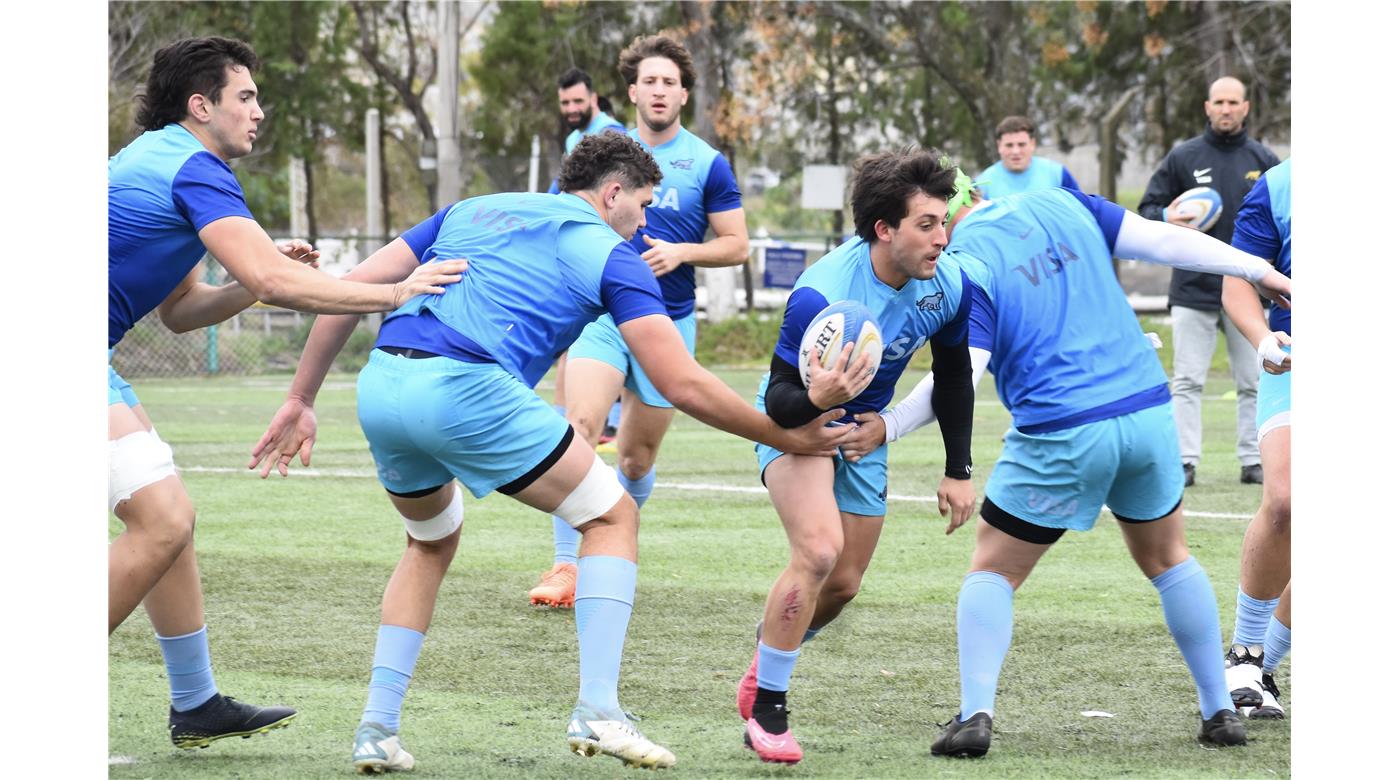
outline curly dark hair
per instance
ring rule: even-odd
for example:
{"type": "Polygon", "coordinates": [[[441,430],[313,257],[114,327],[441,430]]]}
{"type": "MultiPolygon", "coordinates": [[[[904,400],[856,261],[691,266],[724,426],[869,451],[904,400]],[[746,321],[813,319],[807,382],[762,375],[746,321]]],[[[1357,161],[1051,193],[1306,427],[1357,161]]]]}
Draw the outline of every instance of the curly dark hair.
{"type": "Polygon", "coordinates": [[[637,36],[619,56],[619,71],[628,85],[636,84],[640,62],[646,59],[656,57],[668,58],[676,64],[680,72],[682,87],[688,90],[693,87],[697,76],[691,55],[682,44],[669,37],[660,34],[649,36],[637,36]]]}
{"type": "Polygon", "coordinates": [[[206,37],[179,40],[157,51],[144,93],[140,95],[136,123],[143,131],[156,130],[186,118],[188,98],[195,94],[206,95],[215,105],[219,102],[222,89],[228,84],[227,69],[234,66],[244,67],[251,73],[259,67],[259,60],[252,48],[242,41],[219,37],[206,37]]]}
{"type": "Polygon", "coordinates": [[[622,133],[606,132],[583,138],[564,160],[558,179],[558,186],[562,192],[597,191],[608,179],[617,179],[628,189],[655,186],[662,180],[661,171],[650,152],[630,137],[622,133]]]}
{"type": "Polygon", "coordinates": [[[871,243],[876,241],[875,224],[881,220],[895,228],[907,214],[908,199],[918,193],[945,200],[952,198],[956,191],[957,167],[938,151],[909,146],[899,151],[892,151],[861,157],[855,164],[851,196],[856,232],[864,240],[871,243]]]}

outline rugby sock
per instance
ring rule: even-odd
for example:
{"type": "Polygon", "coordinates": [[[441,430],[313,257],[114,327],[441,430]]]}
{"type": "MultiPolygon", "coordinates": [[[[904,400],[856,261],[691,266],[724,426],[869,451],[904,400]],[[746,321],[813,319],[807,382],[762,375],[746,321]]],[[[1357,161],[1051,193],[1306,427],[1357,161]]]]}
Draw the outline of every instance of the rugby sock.
{"type": "Polygon", "coordinates": [[[1271,617],[1266,633],[1264,642],[1263,669],[1266,673],[1273,674],[1289,651],[1291,647],[1291,628],[1281,623],[1276,617],[1271,617]]]}
{"type": "Polygon", "coordinates": [[[814,638],[821,629],[819,628],[808,628],[804,633],[804,635],[801,641],[804,644],[811,639],[814,638]]]}
{"type": "Polygon", "coordinates": [[[1241,588],[1238,590],[1235,628],[1232,643],[1246,646],[1263,644],[1268,625],[1279,600],[1278,598],[1261,600],[1250,597],[1241,588]]]}
{"type": "Polygon", "coordinates": [[[424,633],[405,627],[383,624],[379,628],[366,706],[363,711],[361,721],[378,723],[395,734],[399,729],[402,704],[424,640],[424,633]]]}
{"type": "Polygon", "coordinates": [[[1225,680],[1220,654],[1221,634],[1213,589],[1206,574],[1194,557],[1189,558],[1150,580],[1159,593],[1167,626],[1184,658],[1196,685],[1202,719],[1208,719],[1221,709],[1234,709],[1225,680]]]}
{"type": "Polygon", "coordinates": [[[578,548],[581,534],[566,521],[555,515],[553,519],[554,550],[554,564],[567,563],[578,563],[578,548]]]}
{"type": "Polygon", "coordinates": [[[188,711],[204,703],[218,693],[213,677],[207,638],[207,626],[202,626],[199,630],[185,635],[170,637],[157,636],[167,673],[171,694],[171,707],[177,711],[188,711]]]}
{"type": "Polygon", "coordinates": [[[957,632],[961,694],[960,722],[980,711],[993,715],[997,679],[1012,639],[1014,589],[1004,577],[993,572],[975,571],[965,577],[960,590],[957,609],[957,632]]]}
{"type": "Polygon", "coordinates": [[[759,658],[757,672],[757,680],[759,688],[777,692],[787,692],[789,685],[790,677],[800,653],[800,648],[790,651],[773,648],[760,641],[758,645],[759,658]]]}
{"type": "Polygon", "coordinates": [[[651,494],[655,481],[655,470],[654,465],[646,474],[635,480],[628,478],[622,471],[620,467],[616,469],[617,478],[627,492],[634,500],[640,510],[651,494]]]}
{"type": "Polygon", "coordinates": [[[615,556],[592,555],[580,558],[574,609],[579,646],[580,682],[579,701],[606,712],[614,712],[620,709],[617,696],[617,687],[623,646],[632,610],[636,581],[637,563],[615,556]]]}

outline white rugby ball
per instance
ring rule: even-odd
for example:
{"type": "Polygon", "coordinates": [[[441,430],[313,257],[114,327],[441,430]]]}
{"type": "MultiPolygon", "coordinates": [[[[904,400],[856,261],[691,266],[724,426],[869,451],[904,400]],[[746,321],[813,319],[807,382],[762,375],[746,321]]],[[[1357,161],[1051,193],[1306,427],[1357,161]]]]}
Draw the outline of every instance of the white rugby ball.
{"type": "Polygon", "coordinates": [[[857,360],[863,351],[870,356],[868,374],[862,392],[879,369],[883,348],[883,341],[878,325],[870,311],[858,301],[842,300],[831,304],[816,315],[804,332],[800,345],[798,367],[804,387],[810,385],[810,355],[814,351],[818,354],[820,365],[829,370],[835,370],[842,350],[847,342],[855,344],[849,360],[857,360]]]}
{"type": "Polygon", "coordinates": [[[1188,190],[1180,195],[1177,205],[1177,214],[1189,217],[1189,226],[1203,232],[1210,230],[1220,217],[1222,209],[1222,201],[1218,192],[1206,185],[1188,190]]]}

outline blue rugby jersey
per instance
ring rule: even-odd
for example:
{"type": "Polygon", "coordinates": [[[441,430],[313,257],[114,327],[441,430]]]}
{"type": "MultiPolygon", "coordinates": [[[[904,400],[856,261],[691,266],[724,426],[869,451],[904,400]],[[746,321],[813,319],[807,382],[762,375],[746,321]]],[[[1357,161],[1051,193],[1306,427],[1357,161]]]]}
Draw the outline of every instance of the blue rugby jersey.
{"type": "Polygon", "coordinates": [[[980,189],[984,197],[990,199],[1030,191],[1062,187],[1078,190],[1079,186],[1067,169],[1060,163],[1040,157],[1033,156],[1026,170],[1018,173],[1008,170],[1002,162],[998,162],[985,170],[976,177],[980,189]]]}
{"type": "MultiPolygon", "coordinates": [[[[968,300],[964,294],[966,277],[956,260],[945,254],[938,259],[934,277],[928,280],[910,279],[897,291],[875,277],[869,245],[857,235],[830,252],[805,270],[799,277],[787,303],[774,354],[797,369],[802,335],[815,316],[829,304],[843,300],[855,300],[867,307],[876,320],[884,343],[880,367],[869,386],[856,397],[840,406],[847,411],[847,422],[858,412],[883,410],[893,396],[895,385],[911,358],[932,337],[947,345],[959,344],[967,335],[968,300]]],[[[759,399],[766,395],[769,377],[765,375],[758,390],[759,399]]]]}
{"type": "Polygon", "coordinates": [[[570,153],[574,148],[585,136],[597,134],[609,130],[620,132],[626,132],[624,125],[617,119],[600,110],[594,114],[586,128],[572,130],[565,139],[565,154],[570,153]]]}
{"type": "Polygon", "coordinates": [[[962,264],[969,282],[969,347],[988,350],[997,391],[1019,431],[1033,434],[1059,430],[1126,414],[1170,401],[1167,379],[1156,354],[1149,345],[1113,271],[1111,253],[1123,220],[1123,208],[1099,197],[1059,188],[994,199],[959,222],[946,252],[962,264]]]}
{"type": "Polygon", "coordinates": [[[114,347],[137,321],[156,308],[178,285],[207,252],[197,233],[208,224],[227,216],[252,217],[233,172],[225,162],[207,150],[199,140],[178,123],[144,133],[109,160],[109,200],[108,223],[109,267],[109,348],[114,347]]]}
{"type": "MultiPolygon", "coordinates": [[[[642,234],[673,243],[702,243],[709,225],[708,215],[742,208],[742,201],[736,179],[727,160],[703,140],[681,127],[676,137],[658,147],[649,147],[642,139],[635,128],[627,133],[652,153],[663,174],[662,182],[654,188],[653,202],[646,212],[647,225],[634,236],[632,243],[640,254],[650,249],[643,240],[642,234]]],[[[669,314],[675,320],[693,313],[695,297],[695,268],[688,264],[682,264],[659,280],[669,314]]]]}
{"type": "MultiPolygon", "coordinates": [[[[1291,157],[1268,170],[1244,198],[1236,217],[1232,245],[1243,251],[1270,261],[1279,272],[1291,278],[1291,157]]],[[[1269,324],[1272,331],[1282,331],[1291,334],[1291,310],[1282,308],[1270,303],[1269,324]]]]}
{"type": "Polygon", "coordinates": [[[461,282],[447,286],[442,296],[418,295],[387,316],[375,345],[416,348],[469,362],[498,364],[529,386],[534,386],[551,366],[554,358],[575,340],[586,324],[606,312],[620,324],[645,315],[666,313],[656,279],[632,246],[607,225],[590,204],[573,194],[505,193],[467,199],[444,209],[402,235],[419,260],[467,258],[471,263],[461,282]]]}

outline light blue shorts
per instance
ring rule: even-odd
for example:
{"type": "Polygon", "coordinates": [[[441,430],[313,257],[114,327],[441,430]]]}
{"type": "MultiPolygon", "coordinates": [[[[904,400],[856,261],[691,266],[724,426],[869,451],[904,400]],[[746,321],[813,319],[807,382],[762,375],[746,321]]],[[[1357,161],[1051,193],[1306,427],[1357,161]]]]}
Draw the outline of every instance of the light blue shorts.
{"type": "Polygon", "coordinates": [[[1003,449],[986,486],[986,497],[1012,516],[1044,528],[1086,531],[1092,529],[1104,504],[1124,521],[1147,521],[1166,516],[1182,499],[1185,484],[1171,404],[1163,404],[1133,413],[1049,433],[1025,434],[1013,428],[1006,436],[1003,449]]]}
{"type": "MultiPolygon", "coordinates": [[[[625,376],[625,387],[638,396],[643,403],[651,407],[668,408],[674,407],[655,387],[631,354],[611,315],[605,314],[588,324],[568,351],[568,359],[585,358],[606,362],[625,376]]],[[[682,337],[688,352],[692,357],[695,353],[696,319],[693,312],[682,319],[673,320],[682,337]]]]}
{"type": "Polygon", "coordinates": [[[529,388],[498,365],[469,363],[445,357],[411,359],[375,349],[357,381],[358,419],[371,450],[381,484],[392,493],[407,493],[429,489],[458,478],[477,499],[523,476],[547,458],[562,441],[569,424],[529,388]]]}
{"type": "MultiPolygon", "coordinates": [[[[1292,370],[1278,376],[1261,371],[1258,388],[1256,421],[1260,440],[1271,430],[1291,425],[1291,382],[1292,370]]],[[[1289,347],[1282,347],[1286,351],[1292,352],[1289,347]]]]}
{"type": "Polygon", "coordinates": [[[109,406],[120,403],[124,404],[129,407],[137,407],[140,403],[131,385],[118,374],[111,365],[111,360],[114,350],[110,348],[108,352],[109,368],[108,376],[109,382],[109,406]]]}

